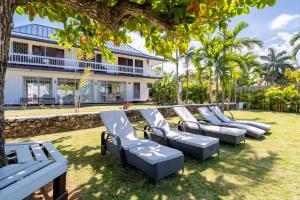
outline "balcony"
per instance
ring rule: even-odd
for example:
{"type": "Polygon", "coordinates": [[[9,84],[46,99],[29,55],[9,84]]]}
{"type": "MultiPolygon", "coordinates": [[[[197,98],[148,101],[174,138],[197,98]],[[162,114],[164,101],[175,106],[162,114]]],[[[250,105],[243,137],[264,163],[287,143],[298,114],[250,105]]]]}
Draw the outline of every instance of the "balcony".
{"type": "Polygon", "coordinates": [[[138,76],[158,78],[162,76],[161,71],[155,70],[153,66],[144,66],[143,68],[130,66],[126,66],[106,63],[101,63],[69,59],[50,57],[25,54],[13,53],[9,53],[9,59],[8,63],[13,65],[31,67],[34,69],[60,70],[67,71],[82,71],[86,68],[90,68],[94,73],[103,73],[117,75],[121,75],[138,76]]]}

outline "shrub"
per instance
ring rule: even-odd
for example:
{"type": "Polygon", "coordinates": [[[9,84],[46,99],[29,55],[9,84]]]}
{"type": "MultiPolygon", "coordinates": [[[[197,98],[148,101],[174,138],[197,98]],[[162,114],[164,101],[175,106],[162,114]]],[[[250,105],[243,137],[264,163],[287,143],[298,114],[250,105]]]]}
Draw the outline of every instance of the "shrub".
{"type": "Polygon", "coordinates": [[[161,105],[172,104],[176,103],[177,99],[178,89],[177,82],[173,77],[173,73],[169,74],[164,73],[163,78],[160,80],[156,80],[152,87],[151,91],[153,99],[157,104],[161,105]]]}
{"type": "MultiPolygon", "coordinates": [[[[195,103],[203,103],[208,101],[209,100],[208,87],[207,85],[196,83],[190,83],[189,86],[188,100],[189,100],[195,103]]],[[[186,98],[186,84],[184,84],[183,87],[183,94],[182,96],[183,102],[186,98]]]]}

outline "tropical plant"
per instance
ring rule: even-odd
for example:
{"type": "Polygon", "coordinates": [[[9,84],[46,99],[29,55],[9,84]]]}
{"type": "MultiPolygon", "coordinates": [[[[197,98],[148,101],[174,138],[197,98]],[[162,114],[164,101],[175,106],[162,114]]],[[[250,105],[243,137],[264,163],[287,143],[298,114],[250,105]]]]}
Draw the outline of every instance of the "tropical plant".
{"type": "Polygon", "coordinates": [[[185,83],[183,86],[183,90],[187,88],[185,87],[189,87],[189,93],[186,94],[188,94],[188,98],[185,99],[191,100],[194,103],[204,103],[209,101],[208,86],[207,82],[203,84],[200,84],[196,82],[193,82],[187,86],[185,83]]]}
{"type": "Polygon", "coordinates": [[[259,57],[264,61],[265,61],[262,65],[262,75],[264,79],[267,83],[270,82],[272,87],[276,84],[274,83],[284,82],[285,80],[284,74],[286,69],[294,69],[293,65],[291,62],[291,58],[292,58],[285,50],[278,53],[276,51],[273,47],[268,49],[268,54],[259,57]]]}
{"type": "Polygon", "coordinates": [[[90,76],[91,72],[91,68],[87,67],[84,70],[84,72],[82,76],[79,81],[78,89],[75,93],[75,99],[74,104],[76,114],[78,112],[79,112],[81,102],[81,98],[82,94],[84,88],[88,86],[86,85],[87,81],[87,78],[90,76]]]}
{"type": "Polygon", "coordinates": [[[296,84],[300,86],[300,71],[294,71],[290,69],[286,69],[288,70],[285,70],[285,76],[289,81],[290,82],[296,84]]]}
{"type": "Polygon", "coordinates": [[[175,49],[179,49],[183,52],[190,40],[192,36],[202,37],[203,34],[209,31],[213,31],[218,25],[234,16],[249,13],[249,7],[255,7],[262,9],[267,5],[271,6],[275,4],[275,0],[249,0],[245,1],[225,0],[206,0],[202,1],[194,0],[147,1],[133,0],[96,1],[78,0],[66,1],[34,0],[30,1],[22,0],[0,0],[0,25],[1,29],[0,34],[0,73],[0,166],[7,164],[4,148],[4,130],[5,126],[4,113],[4,99],[3,92],[8,58],[10,37],[13,24],[13,16],[16,11],[19,14],[27,14],[31,20],[38,16],[54,21],[62,22],[65,30],[59,31],[53,36],[58,38],[58,43],[69,48],[73,45],[78,45],[82,50],[92,51],[95,47],[99,48],[106,59],[112,62],[116,59],[106,45],[106,41],[110,41],[117,45],[130,42],[130,38],[126,35],[127,31],[133,31],[140,32],[146,40],[146,46],[150,51],[154,50],[158,54],[167,57],[171,57],[175,49]]]}
{"type": "MultiPolygon", "coordinates": [[[[212,78],[214,75],[216,87],[216,94],[220,93],[219,92],[219,80],[222,87],[222,108],[224,108],[225,94],[225,90],[229,83],[232,77],[236,75],[236,73],[232,71],[238,66],[244,67],[242,59],[243,55],[240,53],[243,47],[251,48],[255,45],[262,46],[262,42],[254,38],[237,38],[238,34],[243,30],[248,27],[248,24],[244,22],[240,22],[231,32],[229,29],[221,29],[221,33],[220,33],[212,38],[208,37],[201,39],[202,47],[196,50],[194,62],[196,66],[200,67],[202,63],[202,65],[212,69],[207,69],[210,79],[210,83],[212,83],[212,78]]],[[[216,95],[216,100],[218,104],[218,95],[216,95]]],[[[210,95],[211,93],[211,86],[210,88],[210,95]]]]}
{"type": "Polygon", "coordinates": [[[177,80],[173,73],[173,72],[170,74],[164,73],[163,76],[164,77],[160,80],[156,80],[153,85],[151,89],[153,99],[156,103],[160,105],[173,104],[177,102],[177,92],[178,94],[177,80]]]}
{"type": "Polygon", "coordinates": [[[297,54],[300,50],[300,32],[299,32],[295,34],[294,34],[291,39],[290,42],[291,45],[293,46],[292,55],[293,58],[296,58],[297,54]]]}
{"type": "Polygon", "coordinates": [[[188,83],[189,85],[189,80],[190,74],[189,65],[192,60],[194,56],[194,48],[190,47],[192,48],[190,48],[186,51],[181,54],[181,58],[183,58],[185,63],[186,73],[186,77],[185,75],[186,81],[186,97],[185,102],[189,101],[188,100],[189,88],[188,83]]]}

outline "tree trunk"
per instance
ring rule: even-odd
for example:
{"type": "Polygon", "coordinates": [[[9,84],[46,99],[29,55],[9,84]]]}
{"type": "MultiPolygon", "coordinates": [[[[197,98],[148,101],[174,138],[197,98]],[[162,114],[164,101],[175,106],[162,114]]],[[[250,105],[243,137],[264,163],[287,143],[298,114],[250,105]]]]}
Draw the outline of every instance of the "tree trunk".
{"type": "Polygon", "coordinates": [[[224,108],[225,96],[225,87],[223,83],[222,85],[222,102],[221,109],[222,107],[222,112],[224,112],[224,108]]]}
{"type": "Polygon", "coordinates": [[[212,78],[212,74],[210,70],[209,75],[209,89],[210,103],[211,105],[213,102],[212,87],[213,82],[212,78]]]}
{"type": "Polygon", "coordinates": [[[237,82],[235,78],[234,81],[234,103],[237,103],[237,82]]]}
{"type": "Polygon", "coordinates": [[[4,147],[5,143],[4,134],[5,125],[4,114],[4,95],[5,75],[7,67],[8,55],[9,51],[10,37],[13,24],[13,15],[17,5],[17,0],[1,0],[0,3],[0,58],[0,167],[5,165],[7,164],[7,160],[5,154],[4,147]]]}
{"type": "Polygon", "coordinates": [[[186,81],[186,102],[185,103],[189,102],[188,101],[188,97],[189,87],[188,89],[189,85],[189,76],[188,65],[188,61],[186,61],[187,72],[186,76],[187,74],[186,81]]]}
{"type": "MultiPolygon", "coordinates": [[[[179,89],[179,52],[177,48],[176,53],[176,74],[177,86],[179,89]]],[[[177,97],[177,104],[181,103],[180,102],[180,93],[178,90],[177,97]]]]}
{"type": "Polygon", "coordinates": [[[215,82],[216,86],[216,102],[219,107],[219,100],[218,96],[219,90],[219,82],[218,77],[215,78],[216,84],[215,82]]]}

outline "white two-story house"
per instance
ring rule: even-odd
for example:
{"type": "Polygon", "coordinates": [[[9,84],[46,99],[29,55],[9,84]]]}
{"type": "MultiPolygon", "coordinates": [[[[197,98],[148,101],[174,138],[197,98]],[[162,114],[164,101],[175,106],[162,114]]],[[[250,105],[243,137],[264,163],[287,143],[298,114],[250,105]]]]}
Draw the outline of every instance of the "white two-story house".
{"type": "Polygon", "coordinates": [[[12,32],[10,44],[9,63],[6,75],[5,92],[5,105],[34,104],[72,104],[74,101],[74,96],[79,84],[79,80],[82,76],[85,67],[91,68],[91,73],[81,89],[81,102],[90,104],[105,103],[118,103],[126,101],[147,101],[149,98],[149,87],[156,79],[161,77],[161,71],[157,70],[157,66],[165,62],[164,59],[146,54],[128,45],[124,45],[116,46],[108,41],[107,46],[117,58],[115,64],[108,63],[102,55],[100,51],[95,50],[95,56],[89,60],[81,60],[77,59],[77,54],[78,48],[67,49],[58,45],[56,40],[50,38],[50,35],[54,33],[55,29],[50,27],[34,24],[30,24],[24,26],[14,27],[12,32]]]}

